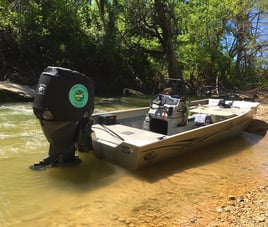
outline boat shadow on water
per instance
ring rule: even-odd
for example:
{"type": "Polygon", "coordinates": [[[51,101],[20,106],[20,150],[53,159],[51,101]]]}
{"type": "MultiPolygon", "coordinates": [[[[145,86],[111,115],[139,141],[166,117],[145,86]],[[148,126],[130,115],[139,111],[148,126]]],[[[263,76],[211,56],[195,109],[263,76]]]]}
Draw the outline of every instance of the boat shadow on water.
{"type": "Polygon", "coordinates": [[[265,136],[268,130],[268,123],[264,121],[257,119],[253,119],[249,126],[247,127],[246,131],[260,136],[265,136]]]}
{"type": "MultiPolygon", "coordinates": [[[[235,137],[230,138],[224,141],[220,141],[217,143],[206,146],[199,149],[193,150],[186,153],[182,153],[174,158],[166,160],[167,161],[157,163],[157,164],[140,169],[135,171],[134,175],[138,178],[145,180],[152,183],[160,180],[170,176],[177,173],[182,172],[188,169],[200,167],[211,163],[216,162],[228,157],[238,155],[242,152],[248,149],[256,144],[262,139],[265,134],[263,130],[261,136],[260,133],[253,133],[245,131],[241,134],[235,137]]],[[[268,126],[268,124],[265,125],[268,126]]]]}
{"type": "MultiPolygon", "coordinates": [[[[172,175],[192,168],[196,168],[215,162],[219,161],[230,156],[235,156],[249,148],[260,141],[265,134],[264,131],[256,133],[250,133],[250,129],[237,136],[228,139],[228,140],[209,145],[195,150],[180,154],[175,157],[163,161],[137,170],[130,170],[117,166],[106,161],[97,159],[91,154],[79,153],[82,161],[79,165],[54,168],[48,169],[49,177],[53,178],[58,182],[65,182],[76,190],[84,191],[95,190],[98,188],[104,187],[114,182],[123,175],[130,175],[138,179],[152,183],[168,177],[172,175]]],[[[65,184],[59,184],[61,188],[65,184]]]]}
{"type": "Polygon", "coordinates": [[[118,175],[117,172],[118,167],[111,164],[105,161],[96,159],[93,154],[83,153],[78,153],[82,161],[78,164],[72,165],[68,165],[53,167],[47,169],[49,178],[56,182],[54,186],[62,187],[66,187],[67,184],[69,188],[73,188],[76,192],[78,190],[82,192],[86,192],[90,190],[94,190],[98,188],[111,184],[118,175]]]}

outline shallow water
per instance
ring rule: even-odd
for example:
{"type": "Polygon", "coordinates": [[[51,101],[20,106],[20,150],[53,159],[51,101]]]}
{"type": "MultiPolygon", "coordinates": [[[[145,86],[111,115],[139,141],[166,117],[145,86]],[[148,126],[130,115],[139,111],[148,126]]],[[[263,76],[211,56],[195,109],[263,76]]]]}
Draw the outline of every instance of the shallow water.
{"type": "Polygon", "coordinates": [[[258,185],[268,181],[268,162],[267,141],[256,135],[245,133],[235,138],[204,149],[185,154],[173,159],[142,170],[131,172],[101,160],[97,160],[92,154],[79,154],[82,160],[80,165],[62,168],[53,168],[41,171],[34,171],[28,168],[33,162],[38,161],[46,156],[48,148],[48,143],[43,135],[38,121],[32,113],[31,104],[2,104],[0,108],[0,208],[0,226],[124,226],[128,224],[128,220],[134,217],[145,218],[144,211],[148,220],[160,218],[156,215],[162,215],[172,222],[198,215],[203,206],[207,207],[206,202],[239,190],[254,180],[258,185]]]}

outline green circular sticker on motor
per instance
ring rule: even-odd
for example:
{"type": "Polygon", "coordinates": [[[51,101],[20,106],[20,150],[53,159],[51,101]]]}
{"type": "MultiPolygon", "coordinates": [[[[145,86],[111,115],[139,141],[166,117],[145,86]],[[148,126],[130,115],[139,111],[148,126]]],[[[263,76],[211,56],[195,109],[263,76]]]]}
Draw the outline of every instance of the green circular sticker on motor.
{"type": "Polygon", "coordinates": [[[76,84],[70,89],[69,94],[69,100],[72,105],[77,108],[82,108],[87,104],[88,100],[88,91],[86,87],[84,85],[80,84],[76,84]]]}

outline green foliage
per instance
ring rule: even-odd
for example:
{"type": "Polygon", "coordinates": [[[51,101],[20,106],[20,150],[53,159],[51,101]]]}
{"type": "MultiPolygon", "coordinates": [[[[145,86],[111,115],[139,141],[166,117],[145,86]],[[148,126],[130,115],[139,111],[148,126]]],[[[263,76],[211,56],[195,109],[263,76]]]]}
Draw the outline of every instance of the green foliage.
{"type": "Polygon", "coordinates": [[[56,65],[74,69],[94,78],[97,93],[116,92],[121,92],[123,87],[128,87],[148,92],[154,90],[159,78],[165,76],[174,76],[179,77],[183,75],[184,79],[192,81],[194,91],[202,83],[214,83],[217,76],[221,81],[231,82],[236,85],[267,82],[267,53],[268,39],[260,36],[265,27],[265,18],[268,8],[267,1],[261,0],[200,0],[145,0],[96,0],[92,1],[72,0],[30,0],[26,1],[16,0],[0,0],[0,80],[9,79],[20,83],[35,84],[43,69],[49,65],[56,65]]]}

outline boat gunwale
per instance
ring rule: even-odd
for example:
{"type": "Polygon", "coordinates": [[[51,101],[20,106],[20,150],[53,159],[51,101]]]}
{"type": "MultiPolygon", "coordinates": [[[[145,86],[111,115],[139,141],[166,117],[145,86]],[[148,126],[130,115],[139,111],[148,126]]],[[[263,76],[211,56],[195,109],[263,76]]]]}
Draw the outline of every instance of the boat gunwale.
{"type": "MultiPolygon", "coordinates": [[[[237,114],[227,118],[211,124],[201,126],[196,128],[192,128],[185,131],[181,131],[172,135],[167,135],[159,133],[160,137],[150,141],[146,144],[139,144],[127,139],[115,144],[114,142],[112,147],[105,143],[101,137],[96,135],[94,145],[96,149],[94,152],[97,157],[126,168],[134,170],[146,166],[159,162],[165,159],[197,148],[197,147],[204,146],[219,140],[223,137],[228,137],[237,134],[245,129],[252,119],[253,118],[260,103],[254,102],[255,104],[246,108],[242,105],[241,111],[237,111],[237,114]]],[[[120,119],[126,122],[121,124],[127,127],[137,129],[144,131],[148,131],[141,128],[128,125],[129,121],[127,121],[130,112],[136,113],[140,111],[145,114],[149,107],[141,107],[143,108],[138,108],[108,112],[104,113],[99,113],[94,115],[96,120],[99,115],[108,114],[115,114],[119,113],[121,115],[118,119],[120,124],[120,119]]],[[[130,119],[141,119],[141,115],[137,116],[131,115],[130,119]]],[[[197,105],[201,102],[194,101],[191,106],[197,105]]],[[[200,101],[204,104],[204,99],[200,101]]]]}
{"type": "MultiPolygon", "coordinates": [[[[256,107],[248,108],[247,108],[245,112],[243,112],[240,114],[235,114],[234,112],[233,116],[230,117],[226,119],[210,124],[204,125],[194,128],[193,128],[170,135],[167,135],[160,133],[159,134],[164,136],[160,137],[159,137],[158,141],[154,141],[148,144],[142,146],[138,146],[136,145],[123,140],[122,142],[117,145],[118,146],[123,143],[128,144],[134,147],[141,148],[147,148],[145,147],[150,146],[153,144],[158,143],[161,141],[170,139],[178,137],[181,135],[183,135],[191,133],[198,131],[203,131],[208,128],[215,127],[218,125],[222,125],[228,122],[232,122],[232,121],[240,118],[244,118],[245,116],[249,114],[252,115],[251,113],[258,105],[256,107]]],[[[147,107],[141,107],[143,108],[129,109],[124,111],[124,110],[108,112],[110,114],[122,113],[133,112],[140,110],[145,110],[150,108],[147,107]]],[[[145,131],[148,131],[141,128],[136,128],[132,126],[128,126],[128,127],[137,129],[145,131]]],[[[107,113],[102,113],[102,114],[98,114],[94,115],[96,117],[103,114],[106,114],[107,113]]],[[[101,139],[100,137],[100,140],[105,141],[105,139],[101,139]]],[[[121,118],[124,119],[126,118],[121,118]]]]}

